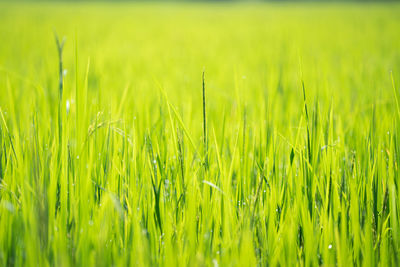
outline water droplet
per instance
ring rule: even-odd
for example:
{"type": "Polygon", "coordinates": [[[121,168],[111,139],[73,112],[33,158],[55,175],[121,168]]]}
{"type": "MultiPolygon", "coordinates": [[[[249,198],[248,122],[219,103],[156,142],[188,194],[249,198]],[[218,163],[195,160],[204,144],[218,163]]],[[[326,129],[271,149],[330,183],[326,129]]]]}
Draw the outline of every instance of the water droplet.
{"type": "Polygon", "coordinates": [[[68,116],[70,109],[70,102],[68,99],[66,102],[66,113],[68,116]]]}

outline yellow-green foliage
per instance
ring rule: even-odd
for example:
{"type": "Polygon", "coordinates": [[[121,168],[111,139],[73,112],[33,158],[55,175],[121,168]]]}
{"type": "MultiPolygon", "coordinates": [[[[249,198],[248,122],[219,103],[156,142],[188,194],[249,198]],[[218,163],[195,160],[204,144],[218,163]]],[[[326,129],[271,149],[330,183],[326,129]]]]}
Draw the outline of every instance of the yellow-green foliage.
{"type": "Polygon", "coordinates": [[[266,266],[299,266],[400,265],[399,181],[400,147],[400,114],[398,102],[400,71],[400,6],[395,4],[195,4],[61,4],[2,4],[0,10],[0,266],[266,266]],[[58,56],[54,33],[66,38],[63,56],[63,94],[59,89],[58,56]],[[205,121],[203,117],[202,75],[205,71],[205,121]]]}

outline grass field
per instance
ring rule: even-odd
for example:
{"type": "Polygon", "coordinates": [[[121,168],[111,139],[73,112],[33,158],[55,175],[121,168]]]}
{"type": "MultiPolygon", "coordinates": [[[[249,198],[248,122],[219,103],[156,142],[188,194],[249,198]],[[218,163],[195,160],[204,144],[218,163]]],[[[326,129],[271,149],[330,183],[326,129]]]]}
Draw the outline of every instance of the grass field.
{"type": "Polygon", "coordinates": [[[2,4],[0,10],[0,266],[319,266],[400,266],[400,108],[398,103],[400,78],[400,5],[395,4],[122,4],[2,4]],[[57,49],[54,33],[66,38],[62,55],[61,84],[57,49]]]}

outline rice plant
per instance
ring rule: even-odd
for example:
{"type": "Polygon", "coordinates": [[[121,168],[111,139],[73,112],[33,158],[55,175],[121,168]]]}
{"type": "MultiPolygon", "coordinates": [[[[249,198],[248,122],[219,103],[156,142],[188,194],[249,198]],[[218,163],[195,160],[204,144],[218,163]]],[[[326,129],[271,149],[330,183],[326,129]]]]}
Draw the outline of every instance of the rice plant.
{"type": "Polygon", "coordinates": [[[297,4],[225,3],[221,4],[67,3],[0,3],[0,63],[0,248],[0,266],[356,266],[400,266],[400,192],[399,188],[400,122],[399,92],[400,62],[400,7],[397,3],[367,4],[297,4]]]}

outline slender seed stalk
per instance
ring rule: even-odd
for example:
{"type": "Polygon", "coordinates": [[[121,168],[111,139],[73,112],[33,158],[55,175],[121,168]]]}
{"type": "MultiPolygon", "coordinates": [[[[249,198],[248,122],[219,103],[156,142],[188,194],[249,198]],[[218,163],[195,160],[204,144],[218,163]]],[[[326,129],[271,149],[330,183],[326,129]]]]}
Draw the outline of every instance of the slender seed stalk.
{"type": "Polygon", "coordinates": [[[177,129],[178,143],[178,158],[180,166],[181,176],[181,184],[183,192],[184,195],[186,190],[185,186],[184,167],[184,150],[183,135],[181,130],[177,129]]]}
{"type": "Polygon", "coordinates": [[[60,40],[57,34],[55,32],[55,38],[58,52],[59,68],[59,96],[58,117],[59,137],[59,143],[61,148],[62,138],[62,107],[63,87],[63,50],[65,42],[65,38],[63,38],[60,42],[60,40]]]}
{"type": "Polygon", "coordinates": [[[205,85],[205,72],[203,69],[202,80],[202,91],[203,109],[203,140],[204,156],[204,160],[205,168],[208,169],[208,152],[207,135],[206,116],[206,104],[205,85]]]}
{"type": "MultiPolygon", "coordinates": [[[[58,171],[59,173],[58,177],[60,177],[61,172],[62,160],[61,161],[62,155],[62,149],[63,145],[62,134],[63,129],[62,122],[62,112],[63,86],[63,50],[65,42],[65,38],[64,38],[60,41],[57,34],[55,32],[55,36],[58,53],[59,67],[59,93],[58,116],[58,128],[59,140],[58,157],[59,167],[58,171]]],[[[55,212],[57,216],[58,209],[60,208],[60,191],[61,189],[60,180],[59,178],[57,179],[56,194],[55,212]]]]}
{"type": "Polygon", "coordinates": [[[309,121],[308,110],[307,108],[306,97],[304,81],[302,81],[303,98],[304,102],[304,108],[306,117],[307,131],[307,140],[308,158],[310,165],[311,163],[311,147],[310,138],[309,121]]]}

